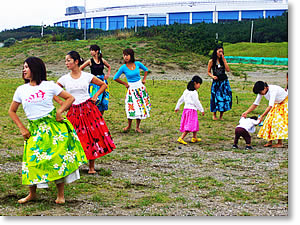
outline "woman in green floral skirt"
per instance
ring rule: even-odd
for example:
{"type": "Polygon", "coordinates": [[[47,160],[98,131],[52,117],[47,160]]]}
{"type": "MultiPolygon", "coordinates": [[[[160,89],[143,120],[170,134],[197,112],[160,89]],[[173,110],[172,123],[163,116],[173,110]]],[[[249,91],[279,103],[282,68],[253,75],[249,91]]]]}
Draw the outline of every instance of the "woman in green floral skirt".
{"type": "Polygon", "coordinates": [[[29,185],[29,195],[19,200],[18,203],[24,203],[36,198],[36,188],[44,188],[48,187],[48,182],[55,181],[58,190],[56,203],[61,204],[65,203],[64,194],[64,184],[72,182],[80,178],[78,167],[87,162],[86,157],[77,135],[72,125],[62,114],[65,111],[70,107],[74,100],[73,96],[64,90],[52,81],[47,81],[46,76],[46,67],[42,60],[36,57],[29,57],[24,61],[23,76],[25,84],[19,86],[15,92],[9,111],[9,115],[19,128],[21,133],[24,138],[24,150],[22,166],[22,185],[29,185]],[[26,128],[17,115],[17,111],[20,104],[22,104],[25,113],[28,119],[28,128],[26,128]],[[65,99],[64,103],[56,110],[53,104],[53,96],[57,95],[65,99]]]}

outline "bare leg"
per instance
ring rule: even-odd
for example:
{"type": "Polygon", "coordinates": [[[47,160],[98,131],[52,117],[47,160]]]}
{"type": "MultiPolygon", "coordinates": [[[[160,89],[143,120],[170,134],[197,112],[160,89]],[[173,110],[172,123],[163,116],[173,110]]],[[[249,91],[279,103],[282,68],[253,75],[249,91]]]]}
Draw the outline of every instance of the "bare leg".
{"type": "Polygon", "coordinates": [[[283,143],[282,139],[278,139],[278,144],[277,144],[271,146],[277,148],[282,148],[283,147],[283,143]]]}
{"type": "Polygon", "coordinates": [[[92,174],[96,173],[95,168],[95,159],[93,160],[89,160],[89,169],[88,173],[91,174],[92,174]]]}
{"type": "Polygon", "coordinates": [[[197,139],[197,132],[193,132],[193,138],[197,139]]]}
{"type": "Polygon", "coordinates": [[[224,112],[220,112],[220,120],[224,120],[223,117],[224,112]]]}
{"type": "Polygon", "coordinates": [[[131,128],[132,120],[133,119],[128,119],[128,126],[124,128],[123,129],[124,132],[126,132],[131,128]]]}
{"type": "Polygon", "coordinates": [[[272,140],[271,141],[267,141],[269,142],[263,146],[265,147],[271,147],[272,145],[272,140]]]}
{"type": "Polygon", "coordinates": [[[182,139],[186,138],[184,137],[190,132],[183,132],[180,138],[182,139]]]}
{"type": "Polygon", "coordinates": [[[57,199],[54,201],[58,204],[63,204],[65,203],[64,194],[64,183],[58,183],[60,184],[56,184],[58,193],[57,194],[57,199]]]}
{"type": "Polygon", "coordinates": [[[217,115],[216,117],[216,112],[213,112],[213,120],[218,120],[217,115]]]}
{"type": "Polygon", "coordinates": [[[18,203],[22,204],[35,199],[36,197],[36,190],[37,186],[35,184],[34,186],[30,186],[29,188],[29,192],[28,196],[19,200],[18,199],[18,203]]]}
{"type": "Polygon", "coordinates": [[[141,119],[136,119],[136,132],[140,133],[144,133],[143,132],[139,127],[140,127],[141,119]]]}

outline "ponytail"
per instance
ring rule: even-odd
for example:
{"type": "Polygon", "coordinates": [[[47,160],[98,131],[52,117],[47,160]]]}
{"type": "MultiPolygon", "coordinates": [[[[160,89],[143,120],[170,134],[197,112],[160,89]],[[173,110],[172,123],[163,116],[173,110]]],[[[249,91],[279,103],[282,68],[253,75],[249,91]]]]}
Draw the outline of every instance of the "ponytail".
{"type": "Polygon", "coordinates": [[[71,51],[66,55],[69,55],[74,61],[78,60],[78,66],[82,65],[84,63],[84,59],[79,56],[81,55],[77,52],[75,51],[71,51]]]}
{"type": "Polygon", "coordinates": [[[191,81],[190,80],[187,86],[187,89],[190,91],[194,91],[195,89],[194,84],[195,86],[195,82],[198,83],[202,84],[202,79],[198,76],[197,75],[193,77],[191,81]]]}

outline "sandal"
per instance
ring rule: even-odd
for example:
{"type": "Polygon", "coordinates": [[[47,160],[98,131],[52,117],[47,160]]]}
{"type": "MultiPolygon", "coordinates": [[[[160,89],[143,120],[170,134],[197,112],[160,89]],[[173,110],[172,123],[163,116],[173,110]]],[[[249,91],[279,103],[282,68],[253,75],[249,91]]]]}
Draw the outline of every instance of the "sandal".
{"type": "Polygon", "coordinates": [[[201,140],[201,138],[192,138],[191,141],[193,143],[200,142],[201,140]]]}
{"type": "Polygon", "coordinates": [[[181,143],[182,144],[187,145],[187,141],[186,143],[180,136],[177,140],[177,142],[181,143]]]}

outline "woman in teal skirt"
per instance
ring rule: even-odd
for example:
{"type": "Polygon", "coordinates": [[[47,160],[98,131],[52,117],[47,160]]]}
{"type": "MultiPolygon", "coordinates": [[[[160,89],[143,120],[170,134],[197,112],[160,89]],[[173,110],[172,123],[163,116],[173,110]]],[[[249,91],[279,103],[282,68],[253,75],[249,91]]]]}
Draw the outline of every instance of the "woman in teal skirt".
{"type": "Polygon", "coordinates": [[[29,192],[28,196],[19,200],[18,203],[25,203],[36,198],[36,188],[44,188],[48,187],[48,182],[55,181],[58,190],[56,203],[61,204],[65,203],[64,194],[64,184],[72,182],[80,178],[78,167],[87,162],[86,157],[77,135],[72,125],[62,114],[65,111],[70,107],[75,98],[52,81],[47,81],[46,76],[46,69],[45,65],[41,59],[34,57],[29,57],[24,61],[23,76],[25,84],[19,86],[15,92],[9,111],[9,115],[19,128],[21,133],[24,138],[24,150],[22,166],[22,185],[29,185],[29,192]],[[26,128],[17,115],[17,110],[21,103],[28,120],[28,127],[26,128]],[[56,94],[65,100],[57,111],[53,105],[53,98],[56,94]]]}

